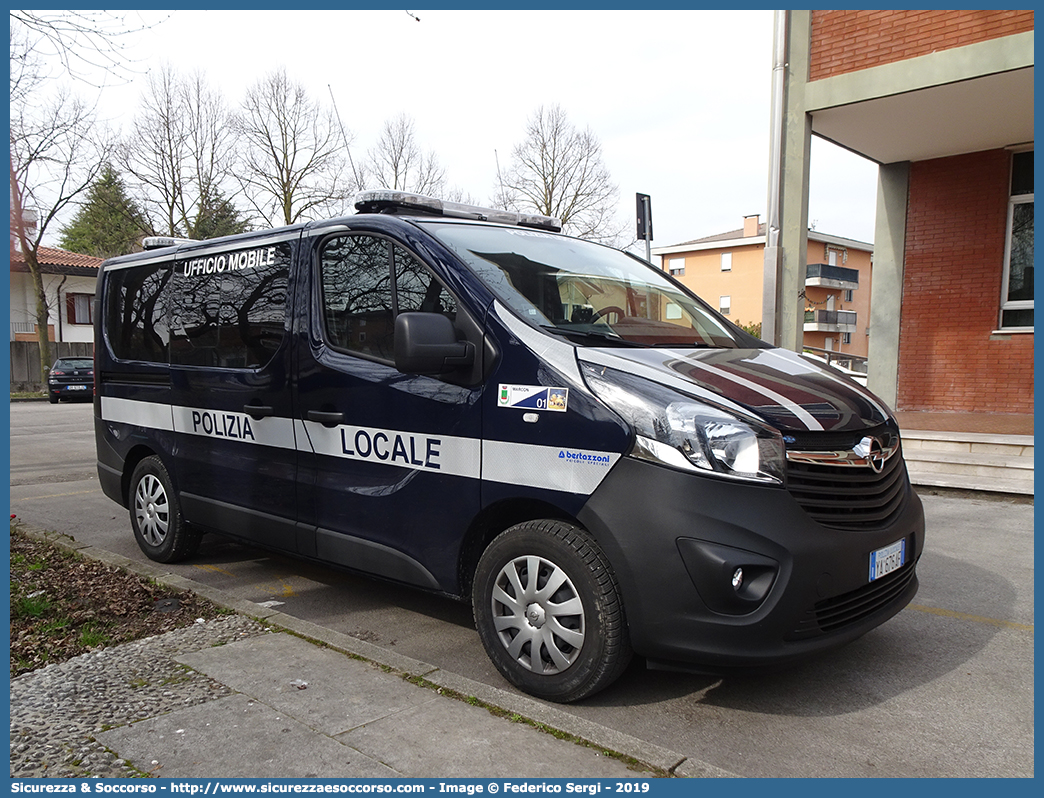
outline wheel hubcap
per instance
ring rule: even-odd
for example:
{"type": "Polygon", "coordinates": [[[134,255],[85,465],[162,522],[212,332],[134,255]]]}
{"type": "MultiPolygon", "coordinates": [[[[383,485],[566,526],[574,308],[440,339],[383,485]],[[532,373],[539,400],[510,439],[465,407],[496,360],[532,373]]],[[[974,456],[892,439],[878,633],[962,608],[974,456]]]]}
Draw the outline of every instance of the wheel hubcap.
{"type": "Polygon", "coordinates": [[[144,540],[151,546],[160,546],[166,537],[169,523],[169,508],[167,496],[160,480],[152,474],[147,474],[139,481],[135,493],[134,506],[137,525],[144,540]]]}
{"type": "Polygon", "coordinates": [[[584,609],[577,590],[565,572],[548,559],[531,555],[517,558],[506,564],[497,576],[492,595],[493,620],[498,637],[512,658],[528,670],[540,674],[557,674],[569,668],[579,656],[585,637],[584,609]]]}

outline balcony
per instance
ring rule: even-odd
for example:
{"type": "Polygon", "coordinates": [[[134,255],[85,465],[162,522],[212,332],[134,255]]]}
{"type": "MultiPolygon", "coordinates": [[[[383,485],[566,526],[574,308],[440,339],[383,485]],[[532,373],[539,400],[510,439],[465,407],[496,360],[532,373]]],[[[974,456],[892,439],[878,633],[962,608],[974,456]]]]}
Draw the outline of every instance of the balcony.
{"type": "Polygon", "coordinates": [[[859,287],[859,274],[858,270],[820,263],[806,265],[806,287],[820,287],[853,290],[859,287]]]}
{"type": "Polygon", "coordinates": [[[804,332],[855,332],[857,324],[857,313],[853,311],[814,310],[805,312],[804,325],[804,332]]]}

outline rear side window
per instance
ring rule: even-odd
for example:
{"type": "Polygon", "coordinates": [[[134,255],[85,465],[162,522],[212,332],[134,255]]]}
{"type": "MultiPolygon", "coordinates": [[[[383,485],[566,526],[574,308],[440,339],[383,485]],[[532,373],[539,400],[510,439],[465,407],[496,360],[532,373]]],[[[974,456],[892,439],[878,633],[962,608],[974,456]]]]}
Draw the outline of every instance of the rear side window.
{"type": "Polygon", "coordinates": [[[177,262],[172,283],[170,318],[170,363],[179,365],[255,369],[264,366],[279,348],[285,336],[287,296],[291,245],[284,243],[209,256],[189,257],[177,262]]]}
{"type": "Polygon", "coordinates": [[[113,355],[118,359],[162,363],[167,363],[170,337],[167,321],[167,290],[172,274],[172,263],[112,270],[107,276],[106,305],[104,309],[106,336],[113,355]]]}
{"type": "Polygon", "coordinates": [[[454,320],[457,307],[455,299],[420,261],[402,246],[381,237],[361,234],[332,237],[322,247],[319,266],[325,334],[328,343],[335,348],[387,361],[394,360],[394,319],[398,313],[415,311],[443,313],[454,320]]]}

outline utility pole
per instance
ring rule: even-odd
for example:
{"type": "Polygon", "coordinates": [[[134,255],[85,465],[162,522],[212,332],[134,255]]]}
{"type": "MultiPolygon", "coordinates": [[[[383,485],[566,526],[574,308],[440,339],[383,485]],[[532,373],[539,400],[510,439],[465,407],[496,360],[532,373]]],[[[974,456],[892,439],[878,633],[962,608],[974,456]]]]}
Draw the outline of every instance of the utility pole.
{"type": "Polygon", "coordinates": [[[783,255],[780,245],[782,186],[783,117],[786,80],[786,59],[788,28],[788,12],[776,10],[774,21],[774,37],[771,114],[769,180],[766,227],[766,244],[764,252],[764,269],[762,317],[762,339],[774,345],[781,345],[780,323],[780,285],[782,281],[783,255]]]}

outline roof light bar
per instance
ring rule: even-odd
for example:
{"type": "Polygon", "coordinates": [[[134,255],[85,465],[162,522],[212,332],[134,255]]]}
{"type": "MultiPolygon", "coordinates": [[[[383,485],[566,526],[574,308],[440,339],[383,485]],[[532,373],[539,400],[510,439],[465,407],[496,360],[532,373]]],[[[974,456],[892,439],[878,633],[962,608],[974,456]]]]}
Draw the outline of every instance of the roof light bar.
{"type": "Polygon", "coordinates": [[[190,243],[195,243],[194,239],[183,238],[168,236],[149,236],[142,239],[142,246],[145,251],[156,249],[190,243]]]}
{"type": "Polygon", "coordinates": [[[361,213],[373,213],[403,211],[418,211],[446,217],[486,221],[558,232],[562,229],[561,219],[534,214],[524,214],[443,200],[425,195],[388,189],[363,190],[354,197],[354,207],[361,213]]]}

